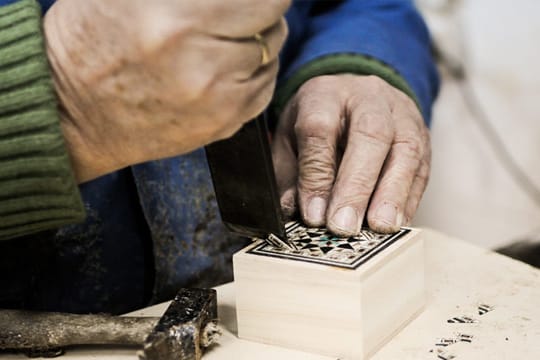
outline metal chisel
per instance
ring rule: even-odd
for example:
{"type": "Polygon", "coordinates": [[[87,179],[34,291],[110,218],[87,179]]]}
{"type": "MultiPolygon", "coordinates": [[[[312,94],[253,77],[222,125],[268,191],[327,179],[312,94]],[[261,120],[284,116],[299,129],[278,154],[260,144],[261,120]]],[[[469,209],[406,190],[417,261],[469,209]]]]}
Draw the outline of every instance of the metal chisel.
{"type": "Polygon", "coordinates": [[[272,161],[269,140],[269,134],[264,114],[247,123],[232,137],[206,146],[206,154],[212,177],[217,200],[223,222],[231,232],[248,237],[264,239],[275,245],[293,247],[286,237],[284,222],[282,218],[278,191],[272,161]]]}

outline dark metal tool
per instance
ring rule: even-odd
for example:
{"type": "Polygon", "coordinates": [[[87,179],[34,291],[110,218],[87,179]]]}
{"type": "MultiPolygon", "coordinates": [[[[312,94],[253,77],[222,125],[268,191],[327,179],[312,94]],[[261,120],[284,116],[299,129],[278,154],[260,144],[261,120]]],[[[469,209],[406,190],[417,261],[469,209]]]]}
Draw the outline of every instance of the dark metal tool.
{"type": "Polygon", "coordinates": [[[141,360],[200,360],[204,349],[216,341],[220,334],[217,324],[217,301],[215,289],[182,289],[177,295],[161,318],[137,317],[122,317],[103,315],[81,315],[61,313],[34,312],[15,310],[0,310],[0,351],[23,352],[30,356],[57,356],[63,353],[62,348],[77,345],[135,345],[144,347],[138,354],[141,360]]]}
{"type": "Polygon", "coordinates": [[[229,230],[242,236],[268,239],[269,235],[273,241],[282,241],[284,245],[292,246],[286,238],[284,222],[281,215],[280,203],[272,161],[265,115],[263,114],[245,125],[232,137],[206,146],[206,154],[211,173],[222,220],[229,230]]]}

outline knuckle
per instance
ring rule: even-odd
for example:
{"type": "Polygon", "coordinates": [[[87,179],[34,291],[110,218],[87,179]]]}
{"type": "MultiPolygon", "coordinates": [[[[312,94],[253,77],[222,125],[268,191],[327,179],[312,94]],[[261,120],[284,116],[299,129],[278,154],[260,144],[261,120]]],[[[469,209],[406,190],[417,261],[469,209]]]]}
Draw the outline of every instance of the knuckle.
{"type": "Polygon", "coordinates": [[[412,129],[407,131],[402,131],[397,135],[393,147],[402,154],[408,158],[415,160],[419,163],[423,159],[424,159],[429,152],[429,142],[430,141],[426,142],[426,138],[424,132],[412,129]]]}
{"type": "Polygon", "coordinates": [[[400,93],[404,99],[403,101],[406,109],[409,114],[418,122],[424,124],[423,116],[422,115],[416,103],[407,95],[401,92],[400,93]]]}
{"type": "Polygon", "coordinates": [[[394,89],[395,97],[396,95],[396,100],[395,107],[400,107],[400,110],[405,114],[417,124],[421,124],[425,128],[425,123],[421,112],[418,106],[414,100],[410,96],[398,89],[394,89]]]}
{"type": "Polygon", "coordinates": [[[327,89],[329,83],[335,78],[330,75],[319,75],[321,76],[316,76],[310,79],[303,84],[300,88],[298,92],[299,95],[308,95],[319,92],[321,88],[322,89],[327,89]]]}
{"type": "Polygon", "coordinates": [[[300,178],[304,179],[319,180],[327,179],[329,181],[333,181],[333,174],[336,168],[335,162],[332,155],[328,152],[324,152],[320,153],[317,148],[307,150],[308,154],[303,154],[299,157],[298,162],[300,178]]]}
{"type": "Polygon", "coordinates": [[[313,110],[307,113],[301,113],[294,127],[294,131],[298,139],[313,138],[327,139],[332,137],[330,135],[334,133],[338,130],[338,126],[337,122],[332,120],[328,115],[322,112],[313,110]]]}
{"type": "Polygon", "coordinates": [[[219,99],[226,94],[217,86],[215,73],[207,72],[208,73],[199,72],[196,74],[187,74],[181,79],[189,83],[189,87],[185,86],[181,86],[177,91],[179,96],[187,102],[191,102],[200,101],[208,97],[212,98],[214,97],[219,99]]]}
{"type": "Polygon", "coordinates": [[[369,196],[370,194],[368,195],[356,193],[355,196],[349,195],[350,194],[340,196],[339,198],[334,197],[331,206],[333,209],[337,209],[345,207],[351,207],[357,209],[359,214],[363,213],[368,202],[369,196]]]}
{"type": "Polygon", "coordinates": [[[315,195],[319,196],[326,197],[330,194],[333,178],[330,177],[328,173],[320,177],[306,178],[299,177],[298,187],[300,194],[311,195],[309,196],[315,195]]]}
{"type": "Polygon", "coordinates": [[[401,104],[407,107],[408,109],[417,111],[417,107],[415,103],[411,97],[401,90],[397,88],[393,88],[395,95],[401,104]]]}
{"type": "Polygon", "coordinates": [[[227,103],[226,96],[214,109],[213,114],[217,115],[218,119],[221,119],[223,124],[227,124],[241,121],[246,117],[245,110],[241,101],[231,101],[227,103]]]}
{"type": "Polygon", "coordinates": [[[422,128],[422,140],[426,147],[426,152],[430,154],[431,152],[431,135],[429,131],[425,125],[423,125],[422,128]]]}
{"type": "Polygon", "coordinates": [[[393,139],[395,130],[393,123],[388,116],[383,116],[369,112],[368,112],[360,115],[361,121],[357,121],[352,123],[350,128],[350,132],[375,143],[387,145],[391,144],[393,139]]]}
{"type": "Polygon", "coordinates": [[[318,192],[323,191],[329,191],[334,182],[336,167],[335,161],[330,153],[326,152],[320,152],[311,148],[308,154],[304,154],[298,158],[299,175],[298,182],[299,188],[305,191],[314,191],[318,192]]]}
{"type": "Polygon", "coordinates": [[[378,76],[374,75],[367,75],[369,76],[365,76],[364,85],[366,87],[370,89],[370,91],[381,92],[386,90],[389,86],[389,84],[384,80],[378,76]]]}
{"type": "Polygon", "coordinates": [[[429,136],[427,142],[424,142],[425,147],[424,148],[424,154],[423,161],[424,161],[428,164],[428,168],[430,166],[431,162],[432,154],[431,143],[429,140],[429,136]]]}
{"type": "Polygon", "coordinates": [[[407,200],[408,195],[410,186],[415,176],[414,169],[413,171],[402,173],[398,171],[392,177],[388,177],[382,181],[378,184],[376,194],[375,196],[378,200],[383,199],[390,199],[401,207],[407,200]]]}
{"type": "Polygon", "coordinates": [[[358,172],[354,174],[348,179],[346,184],[343,184],[343,188],[351,190],[342,196],[342,203],[352,203],[357,202],[361,199],[367,199],[371,197],[373,191],[374,181],[373,177],[366,173],[362,172],[358,172]]]}
{"type": "Polygon", "coordinates": [[[430,172],[431,167],[429,161],[427,160],[423,160],[419,169],[419,170],[416,175],[416,178],[422,182],[427,184],[429,180],[431,171],[430,172]]]}
{"type": "Polygon", "coordinates": [[[401,143],[400,150],[407,157],[419,162],[424,156],[424,146],[421,141],[416,138],[410,138],[405,140],[401,143]]]}

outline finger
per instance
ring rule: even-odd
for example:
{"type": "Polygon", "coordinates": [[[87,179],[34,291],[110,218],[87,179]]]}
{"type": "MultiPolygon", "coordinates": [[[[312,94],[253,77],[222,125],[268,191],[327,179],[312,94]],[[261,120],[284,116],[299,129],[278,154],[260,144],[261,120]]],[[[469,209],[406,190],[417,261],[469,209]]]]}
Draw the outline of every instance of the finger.
{"type": "Polygon", "coordinates": [[[272,26],[272,27],[261,33],[261,40],[256,40],[254,36],[238,40],[218,38],[220,48],[215,50],[214,54],[219,54],[219,58],[226,64],[222,69],[222,73],[232,75],[237,81],[243,81],[248,79],[261,67],[277,59],[280,51],[286,39],[288,31],[286,20],[282,19],[277,23],[272,26]]]}
{"type": "Polygon", "coordinates": [[[200,22],[200,31],[212,34],[218,36],[233,38],[245,38],[250,37],[257,33],[261,32],[275,24],[285,14],[291,3],[291,0],[269,0],[261,2],[250,0],[240,0],[230,1],[214,0],[211,5],[205,2],[192,2],[199,3],[199,12],[204,14],[203,21],[200,22]]]}
{"type": "Polygon", "coordinates": [[[221,110],[221,114],[225,119],[223,125],[212,137],[217,140],[228,138],[238,131],[243,124],[254,118],[261,113],[268,105],[273,95],[278,69],[278,59],[259,69],[252,78],[247,81],[231,83],[226,81],[220,82],[217,86],[215,92],[219,94],[229,94],[229,96],[224,97],[220,104],[221,110]]]}
{"type": "Polygon", "coordinates": [[[358,104],[353,105],[350,117],[350,122],[346,149],[339,170],[328,211],[328,219],[327,224],[329,229],[336,234],[346,236],[354,235],[359,233],[366,208],[386,157],[390,149],[394,133],[390,110],[387,104],[373,97],[369,97],[360,99],[358,104]]]}
{"type": "Polygon", "coordinates": [[[294,129],[297,143],[298,159],[298,198],[300,210],[305,223],[310,226],[321,226],[325,224],[327,207],[332,187],[334,183],[337,164],[336,151],[338,140],[341,134],[340,123],[342,117],[341,108],[341,101],[336,93],[328,93],[324,87],[319,87],[316,82],[312,82],[309,86],[303,87],[298,94],[298,113],[294,129]]]}
{"type": "MultiPolygon", "coordinates": [[[[260,52],[263,53],[261,47],[265,47],[267,59],[266,62],[269,62],[277,58],[282,47],[286,40],[288,33],[288,27],[287,23],[283,17],[278,22],[268,29],[258,34],[261,36],[261,40],[255,40],[260,52]]],[[[264,64],[262,57],[259,62],[260,63],[264,64]]]]}
{"type": "Polygon", "coordinates": [[[431,153],[432,152],[428,151],[422,162],[413,182],[407,203],[405,209],[405,216],[403,225],[409,225],[414,217],[415,214],[421,199],[427,186],[429,180],[431,157],[431,153]]]}
{"type": "Polygon", "coordinates": [[[386,233],[396,232],[405,222],[405,213],[407,204],[411,195],[412,188],[422,163],[429,152],[429,134],[425,126],[421,115],[418,109],[411,99],[401,92],[391,91],[394,101],[392,101],[392,112],[396,130],[391,151],[382,172],[376,189],[372,197],[367,217],[370,228],[376,231],[386,233]]]}
{"type": "Polygon", "coordinates": [[[259,115],[269,104],[274,92],[279,66],[279,59],[275,59],[270,63],[261,67],[254,73],[252,77],[245,81],[238,84],[246,84],[246,87],[248,96],[245,105],[246,111],[250,112],[252,117],[259,115]]]}
{"type": "Polygon", "coordinates": [[[291,143],[291,127],[296,117],[296,105],[295,107],[293,99],[285,108],[282,114],[272,142],[272,155],[274,167],[282,211],[286,218],[290,218],[296,213],[296,200],[297,192],[296,183],[298,170],[296,157],[294,149],[291,143]]]}
{"type": "MultiPolygon", "coordinates": [[[[423,147],[420,143],[421,141],[415,132],[411,132],[410,137],[403,139],[399,139],[393,144],[375,191],[371,200],[367,217],[370,228],[377,232],[388,233],[398,231],[404,220],[404,212],[412,185],[420,165],[421,158],[423,157],[423,147]]],[[[404,119],[396,119],[396,121],[404,121],[404,119]]]]}
{"type": "Polygon", "coordinates": [[[195,45],[200,47],[198,54],[203,54],[193,61],[198,62],[199,68],[206,66],[210,67],[209,71],[218,72],[217,76],[222,76],[228,78],[232,78],[236,81],[245,81],[251,78],[260,67],[272,62],[278,58],[280,49],[285,41],[287,34],[287,26],[285,20],[283,19],[261,34],[262,38],[259,42],[253,37],[241,39],[228,39],[216,37],[199,40],[195,45]],[[263,52],[265,57],[265,63],[263,63],[263,52]]]}

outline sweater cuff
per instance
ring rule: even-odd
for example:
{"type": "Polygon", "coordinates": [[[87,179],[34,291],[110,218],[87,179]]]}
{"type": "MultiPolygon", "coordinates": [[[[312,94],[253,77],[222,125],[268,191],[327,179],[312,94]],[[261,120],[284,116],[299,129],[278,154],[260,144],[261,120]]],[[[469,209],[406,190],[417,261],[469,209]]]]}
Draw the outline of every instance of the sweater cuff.
{"type": "Polygon", "coordinates": [[[59,122],[56,97],[52,83],[41,28],[41,10],[36,0],[22,0],[0,8],[0,240],[82,221],[84,217],[84,207],[71,168],[59,122]]]}
{"type": "Polygon", "coordinates": [[[305,64],[295,72],[281,85],[277,89],[272,104],[272,108],[277,118],[291,97],[293,96],[303,83],[316,76],[336,74],[349,73],[360,75],[374,75],[381,78],[391,85],[405,93],[417,104],[418,107],[422,112],[416,95],[405,80],[396,70],[380,61],[367,55],[343,53],[323,56],[305,64]]]}

